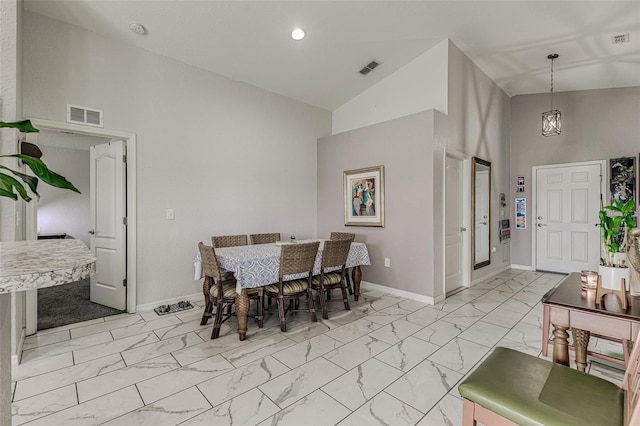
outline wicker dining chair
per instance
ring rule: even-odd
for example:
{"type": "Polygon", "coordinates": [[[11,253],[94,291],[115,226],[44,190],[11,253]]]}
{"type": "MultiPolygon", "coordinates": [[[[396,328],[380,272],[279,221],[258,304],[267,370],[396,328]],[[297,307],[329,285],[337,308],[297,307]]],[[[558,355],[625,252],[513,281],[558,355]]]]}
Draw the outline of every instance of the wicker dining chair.
{"type": "MultiPolygon", "coordinates": [[[[320,304],[323,318],[328,320],[328,314],[327,305],[328,301],[326,292],[331,289],[340,288],[342,293],[342,300],[345,310],[350,310],[345,279],[346,263],[350,248],[351,241],[345,239],[340,240],[335,240],[325,241],[322,253],[321,267],[321,271],[320,275],[313,276],[311,283],[313,289],[319,291],[320,297],[320,304]],[[339,267],[339,271],[334,269],[339,267]]],[[[331,300],[338,303],[341,300],[331,300]]]]}
{"type": "Polygon", "coordinates": [[[211,238],[212,244],[214,248],[230,247],[247,245],[247,235],[227,235],[223,236],[212,236],[211,238]]]}
{"type": "Polygon", "coordinates": [[[277,299],[281,331],[286,332],[286,321],[285,317],[288,312],[305,311],[304,309],[295,309],[294,301],[297,301],[306,295],[308,304],[308,312],[312,321],[317,323],[317,318],[314,305],[311,284],[314,265],[319,245],[319,241],[309,243],[289,244],[281,246],[281,251],[279,277],[279,282],[264,287],[264,291],[267,296],[277,299]],[[300,274],[307,273],[309,277],[285,281],[284,277],[288,275],[300,274]],[[288,306],[285,311],[285,301],[289,302],[288,306]]]}
{"type": "Polygon", "coordinates": [[[280,233],[264,233],[262,234],[251,234],[250,237],[251,244],[261,244],[274,243],[280,241],[281,238],[280,233]]]}
{"type": "MultiPolygon", "coordinates": [[[[344,239],[353,242],[356,236],[354,233],[336,232],[331,232],[330,236],[330,240],[340,240],[344,239]]],[[[350,295],[352,295],[353,291],[350,276],[349,269],[347,268],[345,273],[347,288],[350,295]]],[[[330,292],[329,295],[330,297],[330,292]]]]}
{"type": "MultiPolygon", "coordinates": [[[[231,308],[235,305],[236,291],[236,280],[232,274],[222,274],[219,267],[215,253],[215,249],[200,242],[198,246],[202,260],[204,276],[203,291],[206,303],[201,325],[206,325],[209,318],[215,315],[211,339],[219,338],[221,324],[232,316],[231,308]],[[224,315],[225,306],[228,314],[224,315]],[[215,305],[215,313],[212,312],[215,305]]],[[[261,329],[263,326],[263,288],[248,289],[249,298],[257,300],[257,313],[256,318],[261,329]]]]}

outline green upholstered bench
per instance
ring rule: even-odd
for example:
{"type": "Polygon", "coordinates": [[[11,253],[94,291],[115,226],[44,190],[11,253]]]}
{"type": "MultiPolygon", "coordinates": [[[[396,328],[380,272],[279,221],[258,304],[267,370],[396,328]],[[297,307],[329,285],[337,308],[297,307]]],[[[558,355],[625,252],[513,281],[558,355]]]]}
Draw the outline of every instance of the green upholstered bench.
{"type": "Polygon", "coordinates": [[[485,361],[459,385],[459,391],[463,399],[463,426],[475,425],[477,421],[485,425],[570,425],[591,426],[640,425],[640,406],[636,402],[639,383],[638,356],[640,343],[634,347],[625,376],[622,389],[606,380],[542,359],[507,348],[497,347],[485,361]]]}

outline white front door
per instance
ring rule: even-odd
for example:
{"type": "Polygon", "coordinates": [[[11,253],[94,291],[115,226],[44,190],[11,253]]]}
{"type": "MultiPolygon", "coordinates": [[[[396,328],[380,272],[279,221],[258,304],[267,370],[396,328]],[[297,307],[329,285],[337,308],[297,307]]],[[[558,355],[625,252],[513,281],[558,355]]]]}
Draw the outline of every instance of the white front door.
{"type": "Polygon", "coordinates": [[[597,270],[600,257],[600,232],[597,226],[600,207],[601,181],[601,164],[588,164],[541,168],[536,169],[536,210],[534,223],[536,232],[536,270],[542,270],[566,273],[584,270],[597,270]]]}
{"type": "Polygon", "coordinates": [[[447,155],[445,161],[445,271],[445,294],[462,287],[463,283],[463,211],[462,192],[463,161],[457,158],[447,155]]]}
{"type": "Polygon", "coordinates": [[[124,311],[126,307],[126,227],[125,223],[126,213],[126,171],[124,162],[125,146],[124,141],[113,141],[109,143],[93,146],[90,150],[90,193],[91,215],[91,249],[96,257],[96,273],[91,277],[90,294],[90,301],[124,311]]]}

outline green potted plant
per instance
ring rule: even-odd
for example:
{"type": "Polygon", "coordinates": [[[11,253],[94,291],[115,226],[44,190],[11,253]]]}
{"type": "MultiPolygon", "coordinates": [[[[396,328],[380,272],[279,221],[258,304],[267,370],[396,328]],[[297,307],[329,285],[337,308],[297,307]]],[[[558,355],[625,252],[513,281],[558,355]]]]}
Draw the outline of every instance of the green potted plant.
{"type": "MultiPolygon", "coordinates": [[[[20,153],[22,154],[0,155],[0,157],[10,157],[17,158],[30,168],[35,175],[35,177],[11,169],[3,165],[0,165],[0,196],[17,200],[19,196],[28,203],[32,199],[29,195],[25,185],[29,187],[32,193],[39,197],[37,190],[39,180],[55,187],[66,189],[79,193],[81,192],[64,177],[50,170],[40,158],[26,153],[20,153]]],[[[0,128],[14,128],[23,133],[30,133],[39,132],[39,130],[33,126],[29,120],[15,122],[4,122],[0,121],[0,128]]]]}
{"type": "Polygon", "coordinates": [[[619,199],[614,199],[613,205],[604,206],[599,214],[603,252],[604,257],[602,257],[599,272],[602,278],[602,287],[610,289],[619,289],[621,280],[624,278],[626,283],[626,289],[629,290],[629,271],[626,265],[626,253],[622,252],[625,246],[626,236],[624,233],[635,226],[633,218],[635,210],[635,199],[630,199],[623,204],[619,199]]]}

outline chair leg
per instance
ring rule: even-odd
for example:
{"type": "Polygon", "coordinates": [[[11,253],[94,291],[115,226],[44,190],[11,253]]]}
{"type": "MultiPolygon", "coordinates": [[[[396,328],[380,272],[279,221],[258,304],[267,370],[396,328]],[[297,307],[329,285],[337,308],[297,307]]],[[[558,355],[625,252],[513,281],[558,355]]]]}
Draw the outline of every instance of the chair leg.
{"type": "Polygon", "coordinates": [[[345,275],[347,287],[348,289],[349,295],[353,295],[353,291],[350,278],[349,275],[349,269],[346,269],[345,275]]]}
{"type": "Polygon", "coordinates": [[[278,302],[277,300],[278,305],[279,317],[281,329],[282,332],[286,332],[286,325],[285,314],[284,303],[284,299],[282,295],[278,295],[278,302]]]}
{"type": "Polygon", "coordinates": [[[350,310],[350,307],[348,299],[346,286],[344,281],[342,281],[341,284],[341,291],[342,293],[345,310],[350,310]]]}
{"type": "Polygon", "coordinates": [[[308,286],[307,291],[307,299],[310,317],[313,323],[318,321],[313,300],[312,288],[308,286]]]}
{"type": "Polygon", "coordinates": [[[224,305],[223,301],[219,298],[216,302],[216,307],[215,318],[212,333],[211,339],[215,339],[219,337],[222,320],[223,315],[224,305]]]}
{"type": "Polygon", "coordinates": [[[327,300],[325,288],[322,286],[320,286],[320,305],[323,319],[328,319],[327,300]]]}
{"type": "Polygon", "coordinates": [[[259,328],[263,328],[264,324],[263,309],[263,295],[260,295],[257,300],[257,317],[259,328]]]}
{"type": "Polygon", "coordinates": [[[211,313],[213,309],[213,303],[209,300],[205,306],[205,308],[203,316],[201,320],[201,324],[199,325],[206,325],[208,321],[211,316],[211,313]]]}

